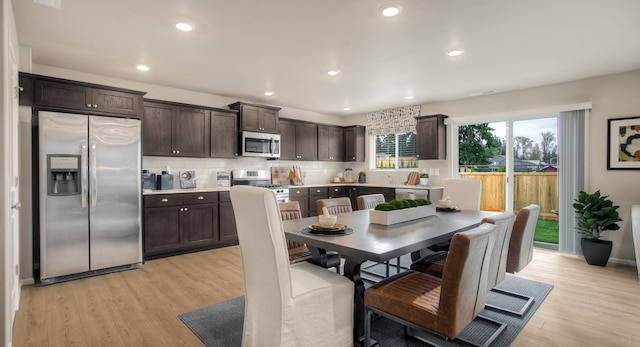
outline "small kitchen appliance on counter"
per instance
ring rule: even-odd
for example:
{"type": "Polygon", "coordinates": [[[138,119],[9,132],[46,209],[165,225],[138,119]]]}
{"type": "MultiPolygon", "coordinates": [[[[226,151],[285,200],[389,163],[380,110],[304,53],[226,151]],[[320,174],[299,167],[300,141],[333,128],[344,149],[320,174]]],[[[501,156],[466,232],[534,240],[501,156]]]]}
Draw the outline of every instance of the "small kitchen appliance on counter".
{"type": "Polygon", "coordinates": [[[264,170],[232,170],[232,185],[247,185],[271,189],[276,195],[277,202],[289,202],[289,189],[287,186],[271,182],[270,172],[264,170]]]}

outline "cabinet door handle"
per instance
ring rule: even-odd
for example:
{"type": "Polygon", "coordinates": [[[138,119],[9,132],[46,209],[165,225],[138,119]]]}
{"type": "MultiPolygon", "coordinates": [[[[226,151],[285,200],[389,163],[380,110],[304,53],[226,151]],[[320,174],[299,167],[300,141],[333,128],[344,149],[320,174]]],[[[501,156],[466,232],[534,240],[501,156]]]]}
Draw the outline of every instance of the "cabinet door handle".
{"type": "Polygon", "coordinates": [[[87,107],[90,108],[93,106],[90,104],[86,104],[87,107]]]}
{"type": "Polygon", "coordinates": [[[185,212],[188,211],[188,208],[185,207],[184,210],[185,212]]]}
{"type": "Polygon", "coordinates": [[[318,190],[315,191],[318,193],[320,193],[322,191],[318,189],[318,190]]]}
{"type": "Polygon", "coordinates": [[[200,200],[204,200],[204,197],[202,196],[198,196],[197,199],[200,200]]]}
{"type": "Polygon", "coordinates": [[[176,153],[179,154],[180,152],[180,150],[177,150],[176,153]]]}
{"type": "Polygon", "coordinates": [[[170,201],[166,198],[164,198],[160,200],[162,201],[160,202],[164,202],[163,203],[170,201]]]}
{"type": "Polygon", "coordinates": [[[97,104],[93,104],[92,106],[93,108],[97,108],[99,106],[97,104]]]}

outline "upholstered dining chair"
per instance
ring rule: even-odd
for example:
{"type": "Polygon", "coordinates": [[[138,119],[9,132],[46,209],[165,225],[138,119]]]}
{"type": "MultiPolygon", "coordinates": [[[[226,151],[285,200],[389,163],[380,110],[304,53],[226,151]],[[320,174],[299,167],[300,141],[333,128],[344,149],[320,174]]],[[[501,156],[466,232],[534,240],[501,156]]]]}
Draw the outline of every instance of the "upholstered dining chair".
{"type": "MultiPolygon", "coordinates": [[[[365,346],[370,346],[372,313],[376,313],[406,325],[405,332],[410,333],[410,328],[424,329],[450,339],[455,339],[464,328],[476,318],[483,309],[487,285],[488,269],[494,240],[491,236],[497,226],[487,223],[476,228],[455,234],[451,244],[449,261],[446,263],[442,278],[411,270],[387,278],[365,290],[365,346]]],[[[497,322],[491,321],[500,326],[489,339],[493,339],[504,331],[505,326],[497,322]]],[[[481,319],[491,320],[481,316],[481,319]]]]}
{"type": "Polygon", "coordinates": [[[339,197],[341,198],[321,199],[316,200],[318,214],[322,214],[324,206],[325,206],[330,214],[337,214],[349,212],[352,212],[352,207],[350,198],[346,197],[339,197]]]}
{"type": "MultiPolygon", "coordinates": [[[[487,290],[491,290],[511,295],[511,293],[494,287],[504,279],[506,274],[506,266],[510,240],[515,222],[515,215],[511,212],[506,211],[490,218],[483,218],[481,223],[491,223],[496,225],[496,239],[489,263],[487,283],[487,290]]],[[[411,269],[427,273],[435,276],[442,277],[444,269],[451,254],[443,251],[430,256],[427,256],[415,262],[411,265],[411,269]]],[[[487,304],[488,308],[513,313],[509,310],[498,306],[487,304]]]]}
{"type": "MultiPolygon", "coordinates": [[[[509,246],[506,267],[506,272],[513,273],[521,271],[532,259],[533,247],[533,240],[536,226],[540,211],[540,205],[532,204],[519,210],[515,217],[515,220],[509,246]]],[[[492,290],[503,294],[519,298],[525,302],[519,309],[509,309],[502,307],[492,306],[492,308],[507,312],[519,316],[524,316],[534,302],[534,298],[530,296],[515,292],[496,288],[492,290]]]]}
{"type": "Polygon", "coordinates": [[[540,212],[540,205],[532,204],[519,210],[516,216],[512,236],[510,241],[506,269],[507,272],[514,273],[521,271],[532,259],[533,251],[533,241],[537,222],[540,212]]]}
{"type": "MultiPolygon", "coordinates": [[[[494,287],[496,283],[504,279],[504,272],[506,272],[506,257],[508,249],[509,239],[512,232],[515,216],[512,212],[504,212],[491,218],[483,218],[481,223],[489,223],[497,225],[496,234],[496,241],[494,244],[494,249],[489,267],[489,273],[487,283],[490,288],[494,287]],[[499,275],[502,269],[503,274],[499,275]]],[[[426,256],[418,260],[413,262],[410,269],[430,274],[438,277],[442,277],[445,265],[449,255],[447,251],[441,251],[426,256]]]]}
{"type": "Polygon", "coordinates": [[[375,208],[378,204],[383,203],[385,202],[385,198],[383,194],[370,194],[366,195],[361,195],[357,196],[357,204],[358,210],[369,209],[375,208]]]}
{"type": "MultiPolygon", "coordinates": [[[[449,197],[452,205],[462,210],[480,210],[481,203],[482,181],[478,179],[467,179],[451,178],[445,180],[443,186],[443,199],[449,197]]],[[[449,247],[449,242],[445,241],[429,247],[427,248],[434,252],[447,251],[449,247]]]]}
{"type": "MultiPolygon", "coordinates": [[[[287,240],[287,245],[290,263],[296,263],[311,260],[312,254],[305,244],[295,241],[287,240]]],[[[280,202],[278,205],[282,220],[302,219],[300,207],[298,201],[291,201],[289,202],[280,202]]],[[[330,251],[325,252],[321,254],[321,266],[328,268],[335,267],[339,274],[341,258],[337,252],[330,251]]]]}
{"type": "MultiPolygon", "coordinates": [[[[368,194],[366,195],[361,195],[357,196],[357,204],[358,210],[369,209],[374,209],[377,205],[386,202],[385,198],[383,194],[368,194]]],[[[401,258],[397,256],[396,261],[396,271],[398,274],[401,270],[401,258]]],[[[390,276],[390,267],[392,264],[388,261],[385,262],[386,270],[386,277],[390,276]]],[[[369,273],[373,275],[377,275],[376,273],[368,272],[365,268],[361,270],[369,273]]]]}
{"type": "Polygon", "coordinates": [[[342,276],[310,263],[304,262],[291,266],[289,262],[286,240],[275,194],[270,189],[239,185],[231,187],[230,194],[234,210],[243,265],[245,292],[245,307],[242,346],[351,346],[353,342],[353,322],[354,288],[353,282],[342,276]]]}
{"type": "Polygon", "coordinates": [[[443,188],[443,198],[448,197],[450,198],[452,204],[462,210],[480,210],[481,203],[482,181],[478,179],[455,179],[451,178],[444,181],[443,188]]]}

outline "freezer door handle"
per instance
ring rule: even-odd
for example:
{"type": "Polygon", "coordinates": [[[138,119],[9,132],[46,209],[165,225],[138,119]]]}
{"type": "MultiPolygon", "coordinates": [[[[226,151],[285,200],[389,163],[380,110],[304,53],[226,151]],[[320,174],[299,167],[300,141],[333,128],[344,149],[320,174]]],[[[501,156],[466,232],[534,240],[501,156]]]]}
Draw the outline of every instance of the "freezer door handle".
{"type": "Polygon", "coordinates": [[[89,172],[90,170],[90,176],[91,198],[91,207],[95,207],[97,200],[97,179],[96,164],[97,160],[96,155],[96,144],[91,144],[90,163],[89,172]]]}
{"type": "Polygon", "coordinates": [[[81,206],[83,209],[87,208],[87,190],[88,184],[87,186],[88,181],[87,172],[87,163],[88,151],[86,143],[82,143],[81,146],[81,166],[80,164],[81,170],[81,206]]]}

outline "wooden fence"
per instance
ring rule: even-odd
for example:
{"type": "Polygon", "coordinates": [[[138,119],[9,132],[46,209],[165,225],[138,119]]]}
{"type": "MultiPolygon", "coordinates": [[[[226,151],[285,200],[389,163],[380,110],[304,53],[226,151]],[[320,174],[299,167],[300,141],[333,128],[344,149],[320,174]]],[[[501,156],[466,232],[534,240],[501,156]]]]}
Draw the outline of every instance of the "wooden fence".
{"type": "MultiPolygon", "coordinates": [[[[541,206],[541,213],[540,218],[547,220],[557,220],[557,214],[552,212],[552,210],[558,211],[558,173],[529,172],[523,173],[514,173],[514,211],[533,203],[541,206]]],[[[482,210],[496,211],[504,211],[506,206],[505,199],[506,174],[502,172],[461,172],[459,177],[478,179],[482,180],[483,184],[482,188],[481,207],[482,210]]]]}

